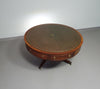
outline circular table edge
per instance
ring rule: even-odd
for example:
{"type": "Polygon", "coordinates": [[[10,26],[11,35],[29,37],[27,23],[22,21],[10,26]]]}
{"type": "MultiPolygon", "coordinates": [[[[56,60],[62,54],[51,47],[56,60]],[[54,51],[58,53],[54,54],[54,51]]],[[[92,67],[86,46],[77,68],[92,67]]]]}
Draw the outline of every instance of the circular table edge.
{"type": "MultiPolygon", "coordinates": [[[[35,27],[37,27],[35,26],[31,28],[27,31],[26,32],[24,36],[24,40],[26,45],[26,47],[30,53],[42,59],[47,60],[59,61],[63,60],[68,59],[74,56],[79,52],[83,42],[83,38],[81,34],[79,33],[81,32],[79,32],[75,29],[66,25],[58,24],[54,24],[56,25],[60,25],[65,26],[72,29],[77,32],[80,36],[81,37],[81,41],[79,45],[75,48],[71,50],[62,52],[48,52],[41,50],[37,49],[32,46],[27,42],[26,37],[27,32],[34,28],[35,27]]],[[[40,25],[36,25],[38,26],[40,25]]]]}

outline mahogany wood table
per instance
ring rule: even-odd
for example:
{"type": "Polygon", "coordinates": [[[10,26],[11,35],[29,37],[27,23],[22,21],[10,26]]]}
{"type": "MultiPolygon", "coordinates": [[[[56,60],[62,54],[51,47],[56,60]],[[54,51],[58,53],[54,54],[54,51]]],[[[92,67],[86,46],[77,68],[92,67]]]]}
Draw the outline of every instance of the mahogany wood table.
{"type": "Polygon", "coordinates": [[[81,46],[83,42],[83,40],[82,36],[78,31],[71,27],[59,24],[40,24],[42,25],[38,25],[31,28],[26,32],[24,36],[24,40],[26,45],[27,50],[32,54],[42,59],[43,59],[43,60],[40,65],[39,67],[40,69],[47,60],[56,61],[63,61],[71,65],[71,61],[67,60],[70,58],[71,58],[77,54],[80,50],[81,46]]]}

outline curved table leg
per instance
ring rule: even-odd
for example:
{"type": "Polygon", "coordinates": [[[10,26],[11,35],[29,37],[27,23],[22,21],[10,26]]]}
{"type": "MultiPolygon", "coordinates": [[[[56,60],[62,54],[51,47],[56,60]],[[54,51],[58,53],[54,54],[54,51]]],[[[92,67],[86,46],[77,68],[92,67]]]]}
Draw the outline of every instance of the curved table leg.
{"type": "MultiPolygon", "coordinates": [[[[40,70],[41,68],[45,63],[46,61],[47,60],[43,60],[40,65],[39,68],[40,70]]],[[[68,60],[64,60],[65,63],[67,63],[71,65],[72,63],[72,62],[68,60]]]]}
{"type": "Polygon", "coordinates": [[[41,68],[46,61],[47,60],[43,60],[40,65],[39,68],[40,70],[41,68]]]}
{"type": "Polygon", "coordinates": [[[72,62],[68,60],[65,60],[63,61],[71,65],[72,63],[72,62]]]}

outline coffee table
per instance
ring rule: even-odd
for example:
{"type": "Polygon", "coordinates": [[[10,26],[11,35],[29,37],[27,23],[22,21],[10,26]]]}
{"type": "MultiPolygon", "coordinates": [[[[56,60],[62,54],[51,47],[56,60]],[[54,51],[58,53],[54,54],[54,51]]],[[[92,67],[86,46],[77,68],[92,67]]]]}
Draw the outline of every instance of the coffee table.
{"type": "Polygon", "coordinates": [[[26,45],[27,50],[32,54],[39,58],[43,59],[43,60],[40,65],[39,67],[40,69],[47,60],[56,61],[63,61],[71,65],[71,61],[68,60],[68,59],[73,57],[74,56],[79,52],[83,42],[83,38],[81,34],[78,31],[71,27],[65,25],[59,24],[40,24],[42,25],[38,25],[31,28],[26,32],[24,36],[24,40],[26,45]]]}

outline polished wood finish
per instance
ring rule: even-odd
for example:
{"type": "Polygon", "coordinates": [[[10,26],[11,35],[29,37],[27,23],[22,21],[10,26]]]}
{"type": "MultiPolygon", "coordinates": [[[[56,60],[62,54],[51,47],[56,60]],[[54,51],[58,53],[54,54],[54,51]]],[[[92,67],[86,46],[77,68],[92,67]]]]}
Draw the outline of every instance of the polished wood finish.
{"type": "Polygon", "coordinates": [[[26,46],[29,52],[34,55],[44,60],[59,61],[64,61],[70,64],[72,63],[65,60],[71,58],[74,56],[80,51],[81,46],[83,42],[83,39],[81,34],[76,30],[68,26],[63,25],[59,24],[41,24],[43,25],[39,25],[31,28],[25,33],[24,38],[26,46]]]}

